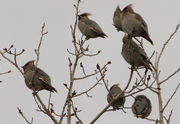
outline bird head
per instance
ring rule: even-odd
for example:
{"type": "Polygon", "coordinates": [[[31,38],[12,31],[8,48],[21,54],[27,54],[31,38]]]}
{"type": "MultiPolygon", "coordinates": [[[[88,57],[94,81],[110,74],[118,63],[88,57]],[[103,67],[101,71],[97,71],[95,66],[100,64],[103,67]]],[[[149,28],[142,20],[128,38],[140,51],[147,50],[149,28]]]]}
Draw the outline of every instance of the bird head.
{"type": "Polygon", "coordinates": [[[123,10],[123,12],[127,12],[134,13],[134,10],[132,8],[133,4],[130,4],[126,6],[123,10]]]}
{"type": "Polygon", "coordinates": [[[22,66],[24,72],[26,72],[28,70],[33,70],[35,66],[34,63],[35,60],[30,60],[32,61],[28,61],[24,66],[22,66]]]}
{"type": "Polygon", "coordinates": [[[115,88],[119,86],[118,82],[117,84],[112,85],[110,89],[111,91],[114,87],[115,88]]]}
{"type": "Polygon", "coordinates": [[[91,13],[84,12],[86,13],[83,13],[79,15],[78,16],[78,20],[80,20],[82,18],[89,18],[87,17],[91,15],[91,13]]]}
{"type": "Polygon", "coordinates": [[[146,99],[148,98],[144,95],[138,95],[137,97],[136,95],[136,100],[140,100],[141,102],[142,99],[146,99]]]}

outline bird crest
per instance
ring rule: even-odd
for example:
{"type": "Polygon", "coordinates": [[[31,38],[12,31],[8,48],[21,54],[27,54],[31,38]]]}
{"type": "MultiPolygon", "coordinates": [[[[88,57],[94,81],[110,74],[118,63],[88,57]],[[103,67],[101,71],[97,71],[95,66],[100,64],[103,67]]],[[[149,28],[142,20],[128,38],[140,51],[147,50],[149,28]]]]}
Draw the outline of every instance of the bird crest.
{"type": "Polygon", "coordinates": [[[121,11],[121,10],[119,6],[119,4],[116,9],[116,11],[122,12],[121,11]]]}
{"type": "Polygon", "coordinates": [[[114,87],[118,87],[119,86],[118,82],[117,84],[112,85],[110,89],[111,91],[114,87]]]}
{"type": "Polygon", "coordinates": [[[84,13],[83,13],[77,16],[80,18],[89,18],[87,17],[93,14],[86,12],[84,13]]]}
{"type": "Polygon", "coordinates": [[[135,13],[134,12],[134,10],[132,8],[133,4],[130,4],[126,6],[123,10],[125,12],[135,13]]]}
{"type": "Polygon", "coordinates": [[[34,68],[34,64],[35,60],[31,60],[29,61],[23,66],[22,67],[24,71],[28,68],[34,68]]]}

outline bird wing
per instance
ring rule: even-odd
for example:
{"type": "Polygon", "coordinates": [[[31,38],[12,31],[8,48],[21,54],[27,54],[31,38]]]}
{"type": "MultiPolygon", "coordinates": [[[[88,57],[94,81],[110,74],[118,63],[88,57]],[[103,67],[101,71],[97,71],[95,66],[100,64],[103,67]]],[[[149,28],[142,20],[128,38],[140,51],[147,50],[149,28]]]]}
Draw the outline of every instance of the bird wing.
{"type": "Polygon", "coordinates": [[[105,35],[106,36],[104,32],[102,30],[100,26],[94,21],[90,19],[89,19],[83,23],[87,24],[89,27],[89,29],[93,30],[92,31],[101,35],[105,35]]]}
{"type": "Polygon", "coordinates": [[[44,83],[49,84],[47,85],[51,85],[51,80],[49,76],[42,70],[38,68],[37,68],[36,72],[37,70],[36,74],[39,80],[40,80],[44,83]]]}
{"type": "Polygon", "coordinates": [[[143,26],[145,31],[148,32],[148,28],[147,24],[142,17],[142,16],[137,13],[135,13],[134,16],[140,23],[141,21],[142,26],[143,26]]]}
{"type": "Polygon", "coordinates": [[[133,41],[132,42],[134,49],[134,51],[140,54],[143,58],[147,60],[148,59],[147,55],[144,50],[143,48],[142,48],[133,41]]]}

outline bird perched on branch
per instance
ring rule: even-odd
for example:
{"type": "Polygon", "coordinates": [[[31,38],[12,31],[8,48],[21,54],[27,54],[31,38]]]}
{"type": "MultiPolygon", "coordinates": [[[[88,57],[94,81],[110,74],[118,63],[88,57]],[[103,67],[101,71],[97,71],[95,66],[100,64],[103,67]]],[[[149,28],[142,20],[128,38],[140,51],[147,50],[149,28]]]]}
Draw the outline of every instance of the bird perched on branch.
{"type": "Polygon", "coordinates": [[[113,20],[113,24],[117,30],[118,31],[123,31],[122,28],[122,12],[119,6],[118,5],[115,11],[114,10],[113,20]]]}
{"type": "Polygon", "coordinates": [[[153,43],[153,42],[149,36],[148,29],[148,27],[146,23],[142,17],[142,16],[135,12],[134,11],[132,8],[132,4],[130,4],[126,6],[122,11],[122,15],[121,20],[122,30],[126,33],[127,33],[132,37],[140,37],[140,36],[144,38],[150,42],[152,45],[153,43]]]}
{"type": "Polygon", "coordinates": [[[135,67],[137,68],[142,66],[146,68],[147,71],[148,69],[152,71],[152,69],[150,65],[152,65],[146,53],[143,48],[142,48],[137,44],[129,37],[126,35],[124,36],[122,41],[123,41],[122,51],[121,53],[123,57],[126,61],[128,63],[134,68],[135,67]]]}
{"type": "MultiPolygon", "coordinates": [[[[111,103],[114,97],[115,99],[116,95],[117,97],[119,93],[120,94],[122,91],[120,87],[118,85],[120,84],[115,84],[112,86],[111,87],[107,96],[107,99],[108,103],[111,103]]],[[[111,105],[113,108],[114,109],[119,109],[119,107],[124,106],[125,100],[124,93],[122,93],[118,99],[114,101],[111,105]]]]}
{"type": "Polygon", "coordinates": [[[135,100],[132,106],[132,111],[137,118],[145,118],[149,116],[151,112],[152,107],[151,104],[150,100],[144,95],[139,95],[135,97],[135,100]]]}
{"type": "Polygon", "coordinates": [[[107,36],[102,30],[100,26],[94,21],[88,18],[88,16],[92,15],[89,13],[83,13],[79,15],[78,16],[78,27],[82,34],[86,36],[86,40],[88,40],[90,38],[102,37],[103,38],[107,37],[107,36]]]}
{"type": "Polygon", "coordinates": [[[34,65],[34,60],[28,62],[23,66],[22,67],[24,72],[24,76],[25,82],[27,87],[34,91],[39,91],[44,89],[49,91],[52,92],[57,92],[57,90],[52,86],[51,85],[51,80],[49,76],[44,71],[39,68],[36,68],[35,63],[34,65]]]}

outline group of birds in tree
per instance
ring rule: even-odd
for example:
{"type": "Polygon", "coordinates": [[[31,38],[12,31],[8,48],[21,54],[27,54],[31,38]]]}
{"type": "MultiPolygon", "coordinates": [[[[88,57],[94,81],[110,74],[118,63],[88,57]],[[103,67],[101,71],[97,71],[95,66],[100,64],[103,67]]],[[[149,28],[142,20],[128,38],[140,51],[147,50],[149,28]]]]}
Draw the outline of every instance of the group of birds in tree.
{"type": "MultiPolygon", "coordinates": [[[[142,66],[146,68],[148,71],[148,69],[152,71],[151,64],[147,55],[143,48],[142,48],[135,42],[134,42],[132,38],[135,37],[142,37],[149,41],[152,45],[153,43],[154,42],[150,39],[148,31],[148,27],[146,23],[142,17],[132,9],[132,4],[130,4],[127,6],[122,10],[121,10],[118,5],[114,13],[113,20],[114,25],[117,30],[117,31],[121,31],[126,33],[123,39],[122,55],[127,62],[133,67],[137,67],[137,68],[142,66]]],[[[91,14],[89,13],[83,13],[79,15],[78,16],[78,27],[82,34],[86,37],[85,39],[87,40],[91,38],[101,37],[103,38],[107,37],[107,36],[103,31],[99,25],[94,21],[88,18],[91,14]]]]}
{"type": "MultiPolygon", "coordinates": [[[[152,45],[153,43],[149,36],[148,32],[148,28],[146,23],[142,17],[132,9],[132,4],[131,4],[127,6],[122,10],[121,10],[118,5],[114,13],[113,20],[114,25],[117,30],[117,31],[121,31],[126,33],[122,40],[123,42],[122,55],[127,62],[134,68],[136,67],[137,68],[142,66],[152,71],[150,64],[151,66],[151,64],[143,48],[140,47],[136,42],[131,39],[134,37],[142,37],[149,41],[152,45]]],[[[51,84],[51,80],[48,74],[47,74],[41,69],[37,67],[36,68],[35,62],[36,61],[32,60],[28,62],[23,66],[22,66],[24,73],[24,75],[25,83],[27,87],[35,92],[37,92],[41,90],[47,90],[51,92],[57,92],[57,91],[51,84]]],[[[78,27],[82,34],[86,37],[85,40],[87,40],[91,38],[95,38],[99,37],[106,38],[107,36],[96,22],[88,18],[91,14],[89,13],[83,13],[79,15],[78,16],[78,27]]],[[[132,106],[132,111],[136,116],[137,117],[144,118],[148,116],[150,114],[151,110],[151,103],[149,99],[145,96],[143,95],[139,95],[135,97],[135,100],[132,106]]],[[[124,94],[118,84],[114,84],[110,89],[107,98],[108,103],[111,103],[114,98],[119,94],[121,93],[120,97],[111,104],[111,105],[114,109],[118,109],[120,107],[124,106],[125,100],[124,94]]]]}
{"type": "MultiPolygon", "coordinates": [[[[150,100],[144,95],[138,95],[133,99],[135,99],[133,104],[132,105],[131,110],[132,108],[132,111],[137,118],[145,118],[149,116],[151,112],[152,107],[151,104],[150,100]]],[[[120,84],[115,84],[113,85],[112,85],[110,89],[108,94],[107,95],[107,102],[112,106],[114,110],[118,110],[120,107],[124,107],[124,106],[126,99],[125,95],[121,88],[118,85],[120,84]],[[117,96],[118,98],[115,100],[114,100],[117,96]]]]}
{"type": "MultiPolygon", "coordinates": [[[[153,42],[149,36],[148,29],[148,27],[146,23],[142,17],[132,9],[132,4],[128,4],[123,10],[121,10],[118,5],[114,13],[113,20],[113,24],[117,30],[117,31],[121,31],[125,33],[125,34],[122,40],[123,44],[121,53],[123,57],[126,61],[128,63],[134,68],[143,67],[147,70],[153,71],[151,67],[151,63],[146,53],[143,48],[136,43],[132,38],[135,37],[142,37],[148,41],[153,45],[153,42]]],[[[85,40],[92,38],[102,37],[103,38],[107,37],[107,36],[96,22],[88,18],[91,14],[89,13],[83,13],[79,15],[78,16],[78,27],[81,33],[86,37],[85,40]]],[[[146,118],[151,112],[151,103],[149,99],[144,95],[137,95],[134,102],[132,106],[132,111],[135,115],[136,117],[141,118],[146,118]]],[[[125,100],[124,94],[118,84],[114,84],[110,89],[107,98],[108,103],[114,108],[112,109],[120,109],[118,108],[124,106],[125,100]],[[119,95],[121,96],[118,98],[113,102],[113,100],[119,95]]]]}

